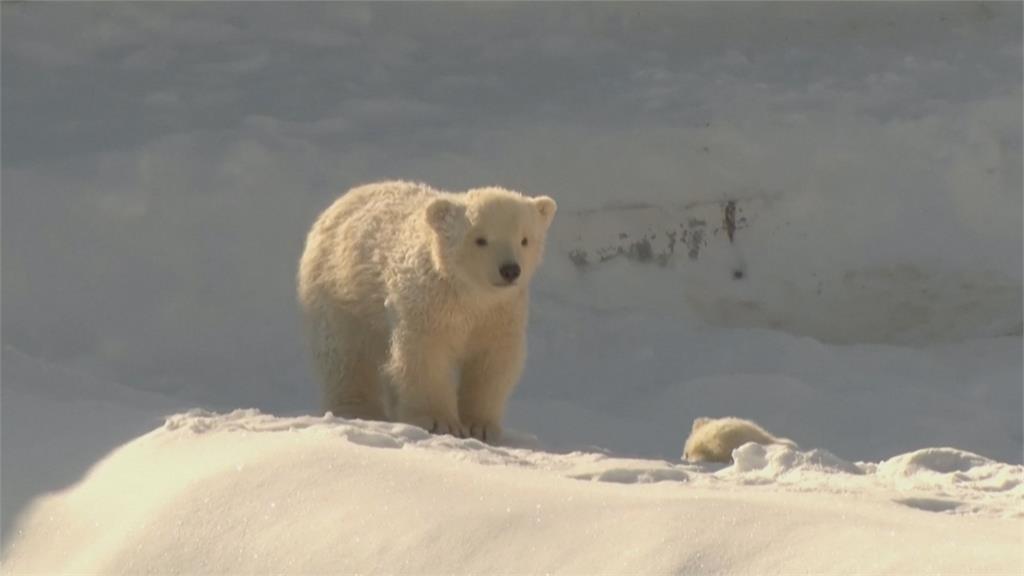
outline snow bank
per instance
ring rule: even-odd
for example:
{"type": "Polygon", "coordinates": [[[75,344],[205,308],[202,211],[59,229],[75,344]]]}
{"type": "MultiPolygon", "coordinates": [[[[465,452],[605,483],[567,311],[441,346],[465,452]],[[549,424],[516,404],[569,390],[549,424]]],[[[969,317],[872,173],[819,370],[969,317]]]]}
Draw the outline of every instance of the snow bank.
{"type": "Polygon", "coordinates": [[[872,493],[886,494],[894,503],[923,510],[956,514],[981,514],[1009,518],[1024,518],[1024,466],[1000,463],[969,452],[948,447],[928,448],[896,456],[879,463],[849,463],[824,450],[818,449],[802,452],[783,445],[761,445],[749,443],[733,451],[734,464],[719,471],[715,475],[745,485],[769,484],[793,489],[832,492],[845,494],[872,493]]]}
{"type": "MultiPolygon", "coordinates": [[[[928,232],[925,226],[915,228],[901,224],[902,235],[869,250],[856,241],[877,234],[878,217],[864,223],[862,228],[837,236],[851,215],[837,209],[826,222],[820,213],[803,214],[800,204],[807,198],[763,191],[755,193],[723,193],[717,201],[654,205],[643,204],[579,210],[563,209],[550,237],[545,273],[539,278],[553,291],[561,290],[575,300],[601,309],[645,311],[727,327],[767,327],[834,343],[923,344],[1021,333],[1021,283],[1018,270],[992,268],[990,259],[960,258],[957,263],[908,258],[900,251],[928,232]]],[[[902,196],[900,201],[923,211],[922,206],[943,202],[931,189],[923,189],[912,199],[902,196]]],[[[953,230],[941,245],[944,256],[963,248],[953,230]]],[[[1020,261],[1019,242],[1005,240],[1007,253],[1016,246],[1020,261]]],[[[887,202],[863,200],[883,208],[887,202]]]]}
{"type": "MultiPolygon", "coordinates": [[[[407,425],[340,420],[328,417],[276,418],[249,409],[222,415],[199,411],[173,416],[160,428],[116,450],[73,488],[39,500],[25,516],[3,557],[6,572],[134,574],[161,573],[466,573],[470,572],[557,573],[1007,573],[1020,571],[1019,520],[1004,519],[1006,494],[1019,495],[1020,467],[1007,467],[1019,481],[994,500],[972,499],[968,508],[907,504],[926,501],[920,493],[895,503],[889,489],[857,482],[898,468],[904,480],[935,470],[935,459],[909,454],[851,475],[849,466],[817,465],[823,459],[791,451],[785,474],[809,471],[841,480],[829,490],[792,490],[778,482],[739,491],[737,480],[756,470],[752,445],[738,449],[738,465],[724,469],[609,457],[591,453],[554,454],[431,435],[407,425]]],[[[969,469],[995,465],[978,457],[962,456],[969,469]]],[[[782,461],[772,446],[760,457],[767,461],[782,461]]]]}

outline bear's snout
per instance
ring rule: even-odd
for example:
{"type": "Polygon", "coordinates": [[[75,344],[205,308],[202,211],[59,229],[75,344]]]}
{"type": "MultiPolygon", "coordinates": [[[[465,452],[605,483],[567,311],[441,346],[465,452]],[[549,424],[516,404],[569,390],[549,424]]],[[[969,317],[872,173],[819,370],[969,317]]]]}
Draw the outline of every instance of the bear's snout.
{"type": "Polygon", "coordinates": [[[499,270],[501,277],[510,283],[515,281],[521,275],[521,269],[518,263],[507,263],[502,265],[499,270]]]}

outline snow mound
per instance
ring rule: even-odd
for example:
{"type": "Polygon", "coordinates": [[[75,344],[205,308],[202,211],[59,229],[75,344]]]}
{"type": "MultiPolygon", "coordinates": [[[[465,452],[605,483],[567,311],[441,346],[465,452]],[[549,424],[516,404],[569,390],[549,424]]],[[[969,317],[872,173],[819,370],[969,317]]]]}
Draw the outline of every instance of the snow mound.
{"type": "MultiPolygon", "coordinates": [[[[823,573],[1020,572],[1019,521],[997,518],[998,505],[992,501],[973,501],[973,514],[934,514],[922,522],[922,511],[960,512],[964,507],[943,494],[918,490],[894,499],[891,488],[870,480],[874,465],[845,463],[822,451],[797,452],[783,446],[737,448],[737,464],[725,469],[580,452],[557,454],[437,436],[403,424],[341,420],[330,416],[279,418],[248,409],[222,414],[196,410],[170,417],[162,427],[119,448],[93,468],[75,487],[39,499],[21,518],[2,559],[6,573],[168,574],[173,573],[450,573],[491,572],[497,566],[510,573],[823,573]],[[742,477],[761,472],[789,481],[746,486],[742,477]],[[796,481],[812,473],[834,480],[829,490],[796,481]]],[[[876,471],[899,467],[895,461],[918,461],[916,476],[950,468],[911,453],[875,466],[876,471]]],[[[996,464],[969,459],[970,470],[996,464]]]]}
{"type": "Polygon", "coordinates": [[[979,496],[1009,494],[1017,498],[1017,514],[1024,517],[1024,466],[1007,464],[953,448],[928,448],[891,458],[879,464],[876,473],[880,478],[886,478],[898,488],[927,488],[947,494],[961,493],[969,491],[979,496]]]}
{"type": "Polygon", "coordinates": [[[462,439],[444,435],[433,435],[418,427],[400,423],[339,419],[328,413],[321,417],[307,416],[282,418],[262,413],[255,409],[244,409],[221,414],[200,408],[167,417],[163,430],[170,432],[181,430],[194,434],[292,432],[304,432],[340,438],[352,444],[372,448],[424,450],[437,453],[440,457],[487,466],[510,466],[539,469],[576,479],[621,483],[642,483],[664,481],[686,481],[687,475],[679,466],[664,461],[610,457],[604,454],[579,452],[559,454],[527,449],[524,445],[537,445],[536,439],[515,430],[507,431],[505,440],[501,446],[493,446],[472,438],[462,439]]]}
{"type": "Polygon", "coordinates": [[[812,471],[826,474],[835,473],[862,474],[862,470],[855,465],[839,458],[824,450],[818,449],[802,452],[783,444],[762,445],[751,442],[733,450],[734,465],[726,471],[742,475],[758,474],[763,477],[774,479],[784,475],[805,471],[812,471]]]}
{"type": "Polygon", "coordinates": [[[923,449],[887,460],[879,467],[893,475],[910,476],[921,473],[949,474],[959,472],[966,472],[992,464],[992,461],[976,454],[952,448],[944,447],[923,449]]]}
{"type": "Polygon", "coordinates": [[[1024,518],[1024,466],[1000,463],[969,452],[952,448],[928,448],[897,456],[879,463],[850,463],[820,448],[802,452],[784,444],[764,445],[749,442],[733,451],[733,464],[716,472],[716,476],[744,485],[758,485],[771,484],[781,489],[812,490],[850,494],[859,493],[889,493],[894,502],[922,510],[963,515],[978,514],[1015,518],[1024,518]]]}

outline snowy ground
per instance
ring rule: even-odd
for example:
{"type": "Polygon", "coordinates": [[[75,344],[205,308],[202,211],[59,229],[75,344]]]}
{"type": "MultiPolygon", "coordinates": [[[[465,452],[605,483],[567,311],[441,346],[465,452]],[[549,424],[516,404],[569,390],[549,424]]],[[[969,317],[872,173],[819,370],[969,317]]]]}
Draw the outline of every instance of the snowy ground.
{"type": "Polygon", "coordinates": [[[1011,3],[563,5],[260,4],[3,4],[3,338],[0,404],[3,573],[449,572],[678,573],[1020,573],[1024,507],[1022,347],[1021,5],[1011,3]],[[299,330],[292,280],[304,233],[317,212],[349,185],[396,176],[453,189],[495,183],[556,197],[560,208],[533,300],[527,370],[507,412],[514,438],[502,447],[428,435],[408,426],[323,419],[299,330]],[[695,466],[679,459],[693,417],[750,417],[801,449],[743,447],[732,466],[695,466]],[[732,239],[724,219],[730,201],[737,207],[732,239]]]}
{"type": "Polygon", "coordinates": [[[157,430],[121,448],[93,470],[76,489],[38,501],[7,550],[6,570],[10,573],[164,574],[169,573],[632,573],[1011,574],[1020,570],[1021,469],[952,449],[922,450],[874,464],[851,464],[823,452],[748,445],[736,452],[737,464],[721,469],[578,452],[559,455],[523,449],[490,447],[477,441],[432,436],[412,426],[307,417],[284,419],[243,410],[224,415],[195,411],[173,417],[157,430]]]}

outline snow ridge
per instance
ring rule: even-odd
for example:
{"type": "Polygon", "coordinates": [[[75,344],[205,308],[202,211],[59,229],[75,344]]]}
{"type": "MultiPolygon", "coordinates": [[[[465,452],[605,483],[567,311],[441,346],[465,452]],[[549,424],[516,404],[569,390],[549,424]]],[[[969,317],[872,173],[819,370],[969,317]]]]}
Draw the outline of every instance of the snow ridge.
{"type": "Polygon", "coordinates": [[[594,452],[575,451],[561,454],[544,451],[537,438],[511,430],[508,444],[496,447],[476,440],[434,435],[408,424],[340,419],[330,415],[281,418],[248,408],[223,414],[197,409],[167,417],[162,431],[171,434],[237,434],[302,433],[341,439],[354,445],[377,449],[404,449],[428,451],[440,457],[487,466],[509,466],[538,470],[573,479],[624,484],[683,482],[698,486],[759,485],[802,492],[811,490],[843,495],[887,493],[893,501],[922,509],[915,502],[940,499],[947,505],[933,511],[953,514],[1024,518],[1024,466],[1001,463],[970,452],[948,447],[924,448],[878,462],[848,462],[821,448],[803,450],[783,445],[744,444],[733,452],[734,463],[729,466],[622,457],[594,452]]]}
{"type": "Polygon", "coordinates": [[[624,458],[589,452],[556,453],[439,436],[402,424],[342,420],[330,416],[281,418],[246,409],[224,414],[195,410],[169,417],[164,426],[117,449],[72,488],[38,499],[23,517],[1,560],[7,573],[167,574],[172,573],[478,573],[731,573],[1013,573],[1019,570],[1020,466],[1003,465],[972,454],[945,448],[924,450],[872,464],[843,462],[823,451],[798,452],[782,446],[745,445],[735,451],[736,464],[727,467],[624,458]]]}

